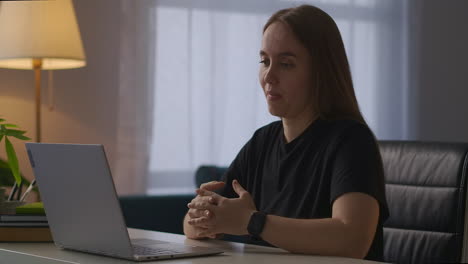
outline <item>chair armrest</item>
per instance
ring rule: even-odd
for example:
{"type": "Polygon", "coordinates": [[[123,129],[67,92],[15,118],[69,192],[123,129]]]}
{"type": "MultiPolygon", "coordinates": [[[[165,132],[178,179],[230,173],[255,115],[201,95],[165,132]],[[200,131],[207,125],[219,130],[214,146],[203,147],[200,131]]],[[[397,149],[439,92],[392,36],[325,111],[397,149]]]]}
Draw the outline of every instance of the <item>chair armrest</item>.
{"type": "Polygon", "coordinates": [[[194,195],[139,195],[137,196],[123,196],[119,197],[122,210],[127,226],[127,227],[172,233],[183,234],[183,219],[188,209],[187,205],[194,197],[194,195]]]}

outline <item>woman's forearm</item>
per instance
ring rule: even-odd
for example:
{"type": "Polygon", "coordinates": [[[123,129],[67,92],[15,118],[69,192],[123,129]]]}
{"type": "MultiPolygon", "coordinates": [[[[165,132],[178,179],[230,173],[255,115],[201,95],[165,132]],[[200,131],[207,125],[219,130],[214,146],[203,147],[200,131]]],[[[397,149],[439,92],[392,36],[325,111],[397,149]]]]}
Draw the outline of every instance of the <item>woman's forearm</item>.
{"type": "Polygon", "coordinates": [[[261,238],[273,245],[293,253],[311,254],[318,255],[328,255],[358,258],[365,258],[369,247],[367,239],[358,235],[352,228],[340,220],[332,218],[318,219],[299,219],[287,218],[268,214],[261,238]]]}
{"type": "MultiPolygon", "coordinates": [[[[379,215],[379,206],[376,199],[366,194],[355,192],[343,194],[335,200],[332,207],[332,217],[320,219],[301,219],[289,218],[272,215],[267,215],[264,227],[260,235],[267,242],[291,252],[296,253],[339,256],[357,258],[365,258],[375,236],[379,215]]],[[[219,233],[224,233],[236,235],[248,234],[248,224],[255,209],[251,195],[234,180],[233,187],[240,198],[228,199],[209,192],[201,191],[197,194],[204,196],[208,196],[217,201],[216,205],[196,202],[188,204],[188,208],[199,210],[209,210],[216,216],[210,219],[202,218],[189,219],[185,224],[202,227],[210,227],[195,234],[199,236],[213,236],[219,233]]],[[[187,229],[186,234],[190,235],[187,229]]]]}

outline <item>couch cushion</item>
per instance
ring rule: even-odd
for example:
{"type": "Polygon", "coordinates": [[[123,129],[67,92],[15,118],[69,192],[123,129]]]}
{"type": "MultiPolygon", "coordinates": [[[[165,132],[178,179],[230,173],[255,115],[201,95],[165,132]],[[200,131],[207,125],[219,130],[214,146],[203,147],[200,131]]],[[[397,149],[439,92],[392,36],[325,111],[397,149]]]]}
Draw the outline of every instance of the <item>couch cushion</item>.
{"type": "Polygon", "coordinates": [[[183,234],[183,219],[188,210],[187,205],[194,197],[194,195],[136,195],[134,196],[123,196],[119,197],[120,202],[126,223],[128,227],[172,233],[183,234]]]}
{"type": "Polygon", "coordinates": [[[195,174],[195,182],[197,187],[204,183],[212,181],[219,181],[224,173],[226,172],[228,168],[226,167],[219,167],[215,166],[201,165],[197,170],[195,174]]]}

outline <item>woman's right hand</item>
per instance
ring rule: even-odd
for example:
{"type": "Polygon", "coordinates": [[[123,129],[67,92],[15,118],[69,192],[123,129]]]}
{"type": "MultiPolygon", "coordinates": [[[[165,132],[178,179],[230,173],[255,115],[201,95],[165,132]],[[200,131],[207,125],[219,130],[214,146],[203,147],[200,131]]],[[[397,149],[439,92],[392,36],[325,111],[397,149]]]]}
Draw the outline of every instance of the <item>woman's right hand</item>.
{"type": "MultiPolygon", "coordinates": [[[[190,221],[190,219],[201,218],[205,218],[209,219],[209,218],[213,217],[213,213],[211,211],[207,210],[189,209],[187,214],[189,218],[190,221]]],[[[214,191],[223,188],[225,185],[225,183],[221,181],[213,181],[202,184],[199,189],[207,190],[210,191],[214,191]]],[[[207,203],[216,204],[214,200],[213,201],[211,197],[202,196],[198,195],[191,201],[192,205],[194,203],[207,203]]],[[[206,228],[200,227],[193,227],[197,230],[193,230],[197,233],[204,230],[206,228]]],[[[209,237],[212,238],[216,238],[216,235],[209,237]]]]}

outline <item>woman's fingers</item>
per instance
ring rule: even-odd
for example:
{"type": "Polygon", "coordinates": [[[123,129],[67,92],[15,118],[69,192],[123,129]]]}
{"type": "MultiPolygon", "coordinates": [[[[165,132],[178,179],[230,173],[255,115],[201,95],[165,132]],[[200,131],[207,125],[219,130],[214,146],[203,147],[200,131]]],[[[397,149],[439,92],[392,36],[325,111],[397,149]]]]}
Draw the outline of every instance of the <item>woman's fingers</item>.
{"type": "Polygon", "coordinates": [[[197,234],[203,233],[201,232],[205,232],[209,229],[208,228],[193,226],[195,232],[196,238],[194,239],[199,239],[212,238],[209,236],[200,236],[197,234]]]}
{"type": "Polygon", "coordinates": [[[190,219],[188,220],[188,224],[193,226],[205,228],[211,228],[213,227],[213,223],[209,218],[205,217],[198,217],[200,218],[190,219]]]}
{"type": "Polygon", "coordinates": [[[239,196],[239,197],[243,198],[242,197],[249,194],[240,184],[237,180],[233,180],[232,182],[232,186],[234,190],[239,196]]]}
{"type": "Polygon", "coordinates": [[[209,235],[208,237],[212,239],[216,239],[217,235],[209,235]]]}
{"type": "Polygon", "coordinates": [[[197,202],[191,202],[187,205],[189,209],[207,210],[213,212],[216,210],[216,206],[208,202],[203,202],[205,201],[200,202],[196,201],[197,202]]]}
{"type": "MultiPolygon", "coordinates": [[[[189,209],[188,214],[191,219],[195,218],[204,217],[210,218],[214,216],[214,215],[211,210],[205,209],[191,208],[188,204],[189,209]]],[[[196,196],[189,204],[195,205],[208,204],[214,204],[214,199],[210,197],[206,196],[205,197],[201,196],[196,196]]]]}
{"type": "Polygon", "coordinates": [[[213,204],[216,204],[216,200],[215,199],[210,197],[211,196],[203,196],[197,195],[191,202],[191,203],[196,202],[205,202],[213,204]]]}
{"type": "Polygon", "coordinates": [[[213,191],[221,188],[225,186],[225,183],[221,181],[212,181],[210,182],[204,183],[200,185],[200,189],[208,190],[209,191],[213,191]]]}
{"type": "Polygon", "coordinates": [[[214,197],[210,196],[196,196],[191,202],[187,204],[187,207],[191,209],[206,210],[214,211],[214,207],[217,203],[216,199],[214,197]]]}
{"type": "Polygon", "coordinates": [[[214,215],[208,210],[203,210],[193,209],[189,209],[188,214],[190,218],[194,218],[205,217],[210,218],[214,215]]]}
{"type": "Polygon", "coordinates": [[[220,196],[219,195],[211,191],[200,188],[201,189],[196,189],[196,193],[201,196],[212,196],[216,195],[220,196]]]}
{"type": "Polygon", "coordinates": [[[216,193],[202,189],[197,189],[196,191],[199,197],[207,197],[205,201],[207,201],[212,204],[218,205],[224,198],[224,197],[216,193]]]}

